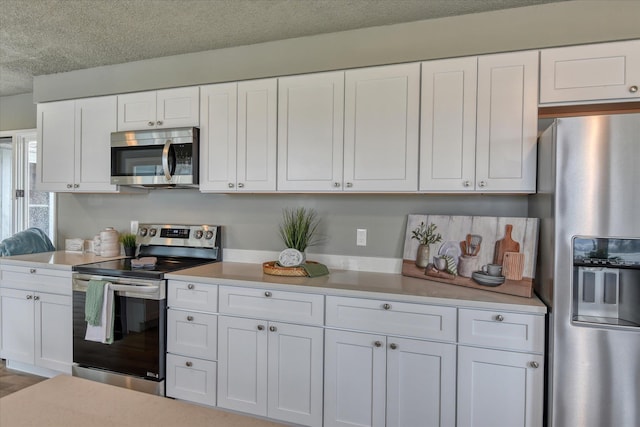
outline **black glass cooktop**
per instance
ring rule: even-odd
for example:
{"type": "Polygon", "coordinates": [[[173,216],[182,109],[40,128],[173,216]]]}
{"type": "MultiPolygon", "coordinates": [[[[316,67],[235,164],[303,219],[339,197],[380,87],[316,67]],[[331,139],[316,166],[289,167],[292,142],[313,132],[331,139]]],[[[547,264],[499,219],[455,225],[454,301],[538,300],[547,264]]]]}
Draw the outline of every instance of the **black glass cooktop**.
{"type": "Polygon", "coordinates": [[[178,257],[180,258],[164,257],[158,257],[155,266],[137,267],[131,267],[131,258],[126,258],[104,261],[88,264],[74,266],[73,270],[79,273],[101,276],[122,277],[130,277],[158,279],[162,279],[166,273],[210,263],[216,261],[211,259],[178,257]]]}

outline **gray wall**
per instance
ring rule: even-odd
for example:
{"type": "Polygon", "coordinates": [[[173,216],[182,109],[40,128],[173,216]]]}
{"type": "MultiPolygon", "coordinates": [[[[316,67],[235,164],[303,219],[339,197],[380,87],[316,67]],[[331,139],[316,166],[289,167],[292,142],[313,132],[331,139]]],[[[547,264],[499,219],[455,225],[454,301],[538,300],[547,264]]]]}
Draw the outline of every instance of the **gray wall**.
{"type": "Polygon", "coordinates": [[[29,93],[28,94],[0,97],[0,131],[16,130],[23,129],[31,129],[36,128],[36,117],[37,119],[36,106],[33,100],[33,94],[29,93]]]}

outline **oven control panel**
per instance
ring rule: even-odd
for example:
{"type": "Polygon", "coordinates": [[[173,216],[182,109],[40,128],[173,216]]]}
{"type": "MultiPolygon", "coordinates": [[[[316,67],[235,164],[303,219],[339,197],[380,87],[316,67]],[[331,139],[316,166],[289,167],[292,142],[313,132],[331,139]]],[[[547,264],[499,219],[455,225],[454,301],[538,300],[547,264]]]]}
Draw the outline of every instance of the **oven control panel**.
{"type": "Polygon", "coordinates": [[[136,240],[137,244],[145,246],[151,245],[164,246],[191,247],[215,248],[219,246],[220,240],[220,226],[212,225],[185,225],[151,224],[139,224],[136,240]]]}

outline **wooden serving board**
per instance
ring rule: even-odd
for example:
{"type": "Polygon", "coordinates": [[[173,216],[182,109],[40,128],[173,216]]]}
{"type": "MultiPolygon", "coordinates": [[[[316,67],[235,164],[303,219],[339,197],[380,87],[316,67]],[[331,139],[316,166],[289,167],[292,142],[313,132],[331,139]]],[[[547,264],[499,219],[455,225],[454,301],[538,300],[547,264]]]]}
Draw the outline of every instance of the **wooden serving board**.
{"type": "Polygon", "coordinates": [[[496,241],[495,247],[494,260],[494,264],[503,265],[504,255],[507,252],[520,252],[520,244],[512,239],[511,234],[512,234],[513,226],[512,224],[507,224],[505,228],[505,237],[502,239],[496,241]]]}
{"type": "Polygon", "coordinates": [[[525,257],[524,253],[510,252],[505,252],[503,262],[503,274],[507,280],[521,280],[523,276],[525,257]]]}

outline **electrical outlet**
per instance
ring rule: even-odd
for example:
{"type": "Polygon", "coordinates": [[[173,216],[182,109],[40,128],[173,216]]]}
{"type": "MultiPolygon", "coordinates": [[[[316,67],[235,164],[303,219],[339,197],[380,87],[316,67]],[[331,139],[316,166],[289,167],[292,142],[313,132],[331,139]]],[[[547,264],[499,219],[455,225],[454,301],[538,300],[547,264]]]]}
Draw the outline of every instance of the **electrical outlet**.
{"type": "Polygon", "coordinates": [[[130,224],[130,229],[132,234],[137,234],[139,222],[135,220],[132,220],[130,224]]]}
{"type": "Polygon", "coordinates": [[[367,244],[367,229],[357,229],[356,245],[359,246],[366,246],[367,244]]]}

